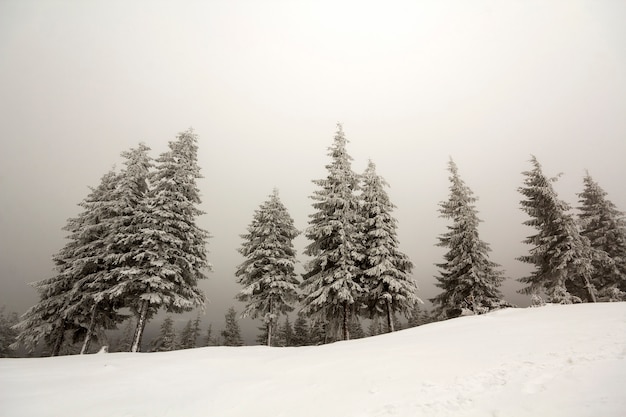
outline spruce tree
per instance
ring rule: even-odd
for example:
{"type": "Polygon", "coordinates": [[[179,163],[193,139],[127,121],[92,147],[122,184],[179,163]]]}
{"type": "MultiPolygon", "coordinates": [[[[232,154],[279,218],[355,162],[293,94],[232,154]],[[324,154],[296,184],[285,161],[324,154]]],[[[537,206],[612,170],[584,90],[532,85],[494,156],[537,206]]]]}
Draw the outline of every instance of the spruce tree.
{"type": "Polygon", "coordinates": [[[225,327],[221,334],[222,334],[223,340],[225,346],[243,346],[243,340],[241,336],[240,326],[237,320],[237,314],[234,307],[230,307],[228,311],[225,315],[225,327]]]}
{"type": "Polygon", "coordinates": [[[161,307],[168,312],[179,313],[204,305],[205,298],[198,286],[198,280],[206,278],[205,273],[212,268],[207,261],[206,242],[210,235],[196,225],[196,218],[204,213],[197,208],[201,202],[195,181],[201,177],[197,159],[197,135],[190,129],[179,134],[175,140],[168,143],[169,150],[156,159],[155,170],[148,175],[150,187],[136,209],[126,234],[119,234],[116,243],[119,248],[128,248],[116,262],[118,266],[115,271],[117,282],[106,296],[121,299],[137,316],[137,325],[132,348],[133,352],[139,351],[145,325],[161,307]]]}
{"type": "Polygon", "coordinates": [[[590,279],[602,298],[610,301],[626,300],[626,221],[624,217],[624,213],[618,210],[614,203],[607,198],[607,194],[591,176],[587,173],[584,179],[584,187],[583,192],[579,194],[579,221],[581,228],[581,235],[589,239],[591,247],[596,251],[592,263],[594,269],[591,273],[590,279]]]}
{"type": "Polygon", "coordinates": [[[286,314],[285,320],[282,326],[280,326],[278,335],[279,341],[279,346],[293,346],[294,340],[293,342],[294,333],[293,328],[289,320],[289,318],[286,314]]]}
{"type": "Polygon", "coordinates": [[[294,269],[296,261],[296,254],[293,244],[293,240],[299,233],[295,227],[293,220],[279,198],[278,191],[274,190],[273,194],[255,211],[252,222],[248,227],[248,233],[241,236],[245,240],[239,251],[246,259],[238,268],[235,274],[243,288],[237,295],[237,299],[247,303],[242,316],[255,318],[261,316],[267,328],[267,337],[266,344],[271,347],[271,340],[280,314],[286,314],[294,309],[293,305],[298,299],[298,282],[294,269]]]}
{"type": "Polygon", "coordinates": [[[85,303],[89,308],[91,313],[81,352],[84,353],[88,350],[91,339],[95,334],[101,334],[104,329],[114,328],[126,316],[122,316],[115,322],[110,323],[109,317],[116,315],[119,308],[126,307],[124,298],[110,296],[110,289],[117,284],[117,275],[114,270],[120,265],[129,264],[127,239],[135,233],[132,225],[138,208],[143,201],[148,188],[147,179],[152,163],[147,151],[151,149],[141,142],[138,146],[122,153],[125,167],[119,174],[117,183],[108,200],[85,203],[97,215],[98,223],[92,226],[95,238],[88,249],[94,256],[92,263],[99,267],[72,289],[79,297],[78,307],[85,303]]]}
{"type": "Polygon", "coordinates": [[[195,348],[197,339],[200,333],[200,317],[198,314],[195,320],[189,319],[182,331],[181,330],[179,345],[180,349],[188,349],[195,348]]]}
{"type": "Polygon", "coordinates": [[[363,272],[362,284],[366,292],[365,302],[370,318],[379,315],[386,316],[389,331],[394,331],[394,324],[392,318],[396,312],[409,316],[415,304],[423,302],[416,295],[418,289],[415,282],[410,275],[413,265],[407,256],[399,250],[399,243],[397,237],[397,221],[391,214],[395,206],[391,202],[384,187],[388,185],[384,179],[377,174],[374,163],[370,160],[368,166],[362,177],[361,210],[363,248],[364,258],[361,264],[363,272]]]}
{"type": "Polygon", "coordinates": [[[309,326],[307,321],[304,316],[298,315],[293,327],[293,346],[304,346],[309,344],[310,335],[309,334],[309,326]]]}
{"type": "Polygon", "coordinates": [[[172,351],[178,349],[179,346],[176,340],[176,332],[174,326],[174,322],[171,316],[168,314],[161,325],[159,335],[153,340],[151,344],[152,348],[151,350],[157,352],[172,351]]]}
{"type": "Polygon", "coordinates": [[[5,313],[5,305],[0,308],[0,358],[4,358],[15,357],[16,351],[13,347],[17,339],[18,333],[14,327],[18,322],[18,317],[17,313],[5,313]]]}
{"type": "Polygon", "coordinates": [[[444,256],[445,262],[436,265],[440,270],[436,286],[444,290],[430,301],[434,304],[438,315],[449,318],[461,315],[464,310],[468,310],[474,314],[484,313],[509,304],[503,302],[499,288],[503,279],[502,273],[499,269],[499,265],[489,260],[490,246],[480,239],[478,231],[479,218],[474,204],[477,200],[470,188],[461,180],[456,165],[451,158],[447,166],[450,172],[450,192],[448,200],[440,202],[440,217],[452,220],[452,224],[447,227],[448,231],[440,236],[438,246],[449,249],[444,256]]]}
{"type": "MultiPolygon", "coordinates": [[[[53,258],[56,273],[53,277],[30,284],[38,291],[40,300],[25,313],[16,327],[19,332],[16,344],[25,346],[28,351],[33,351],[42,339],[46,344],[51,356],[57,356],[65,342],[77,342],[80,337],[85,337],[94,326],[92,321],[95,303],[93,293],[89,292],[88,284],[107,272],[106,261],[106,244],[103,239],[110,232],[106,220],[112,216],[111,207],[114,199],[113,194],[119,183],[119,175],[112,171],[102,177],[99,186],[92,189],[88,196],[79,204],[84,210],[75,218],[70,218],[63,230],[70,232],[69,241],[53,258]]],[[[113,328],[122,318],[109,305],[107,309],[102,309],[98,319],[99,324],[106,328],[113,328]]]]}
{"type": "Polygon", "coordinates": [[[534,265],[535,269],[530,276],[518,279],[526,285],[520,292],[538,297],[542,290],[551,303],[569,303],[581,301],[581,296],[595,302],[595,290],[590,281],[593,253],[589,240],[580,234],[573,218],[568,212],[570,206],[559,199],[551,184],[558,178],[548,178],[543,174],[541,165],[533,155],[531,161],[534,169],[525,172],[524,186],[517,189],[526,199],[521,201],[522,210],[532,218],[523,223],[536,229],[537,233],[527,238],[524,243],[532,245],[529,254],[518,258],[520,261],[534,265]],[[571,294],[567,287],[576,289],[584,288],[585,294],[571,294]]]}
{"type": "Polygon", "coordinates": [[[340,329],[344,340],[349,339],[349,326],[350,318],[356,311],[364,289],[360,284],[360,273],[359,264],[363,257],[358,227],[358,200],[355,193],[358,189],[358,177],[351,169],[351,159],[346,150],[347,139],[339,123],[332,147],[328,149],[331,163],[325,166],[328,172],[327,178],[312,181],[319,187],[311,197],[314,201],[313,206],[316,212],[310,216],[309,226],[304,234],[311,242],[305,249],[304,253],[313,258],[307,263],[302,286],[304,295],[302,312],[324,322],[328,323],[336,330],[340,329]]]}

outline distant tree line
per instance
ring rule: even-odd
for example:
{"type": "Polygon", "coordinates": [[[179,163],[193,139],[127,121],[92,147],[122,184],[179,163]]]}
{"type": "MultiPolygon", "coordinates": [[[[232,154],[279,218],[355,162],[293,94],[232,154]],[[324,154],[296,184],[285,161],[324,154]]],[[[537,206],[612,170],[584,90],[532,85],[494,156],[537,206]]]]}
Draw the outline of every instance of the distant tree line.
{"type": "MultiPolygon", "coordinates": [[[[339,125],[328,154],[327,177],[313,181],[317,188],[311,197],[314,211],[309,217],[309,225],[303,232],[310,242],[303,253],[309,257],[302,278],[294,272],[297,259],[292,240],[300,234],[276,190],[256,209],[238,250],[244,259],[234,274],[242,287],[236,298],[246,304],[241,316],[261,319],[263,324],[258,342],[271,346],[293,346],[317,344],[393,331],[401,327],[398,315],[406,317],[408,326],[470,314],[480,314],[508,306],[499,289],[505,277],[500,265],[490,260],[490,246],[479,237],[477,199],[462,179],[453,160],[448,161],[450,185],[448,199],[439,203],[439,214],[451,222],[436,244],[447,249],[436,277],[441,292],[431,300],[434,310],[429,314],[421,311],[411,259],[400,250],[392,204],[386,191],[387,184],[371,160],[363,174],[354,173],[343,128],[339,125]],[[297,318],[292,326],[288,314],[297,310],[297,318]],[[370,320],[368,331],[364,333],[361,320],[370,320]]],[[[69,242],[54,258],[58,275],[34,284],[41,298],[12,329],[19,331],[16,342],[31,349],[43,340],[52,355],[58,354],[63,341],[82,342],[81,353],[86,351],[90,342],[127,319],[124,310],[132,312],[136,319],[134,331],[127,324],[124,342],[118,344],[123,350],[138,351],[146,322],[162,308],[169,313],[188,311],[203,304],[204,298],[196,283],[211,269],[206,257],[207,232],[194,225],[200,202],[195,180],[200,177],[197,159],[196,135],[190,130],[179,135],[153,165],[144,144],[123,154],[126,169],[106,174],[97,188],[80,204],[84,212],[68,221],[69,242]]],[[[587,172],[576,218],[570,211],[571,207],[559,199],[551,184],[557,179],[546,177],[536,157],[531,157],[532,170],[524,172],[521,208],[531,218],[523,223],[536,231],[523,242],[531,246],[529,253],[517,259],[535,266],[533,273],[518,280],[527,285],[520,291],[531,296],[533,304],[626,300],[626,219],[587,172]]],[[[200,320],[190,321],[179,337],[175,335],[172,318],[168,315],[150,349],[163,350],[197,345],[200,320]]],[[[243,345],[234,308],[225,316],[225,329],[216,337],[209,326],[205,344],[243,345]]]]}

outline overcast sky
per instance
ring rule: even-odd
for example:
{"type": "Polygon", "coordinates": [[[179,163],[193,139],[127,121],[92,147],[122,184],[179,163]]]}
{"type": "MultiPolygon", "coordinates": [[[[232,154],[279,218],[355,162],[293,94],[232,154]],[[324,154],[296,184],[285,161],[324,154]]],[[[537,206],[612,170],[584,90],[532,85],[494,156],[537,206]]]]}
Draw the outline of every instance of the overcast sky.
{"type": "MultiPolygon", "coordinates": [[[[36,1],[0,0],[0,306],[22,313],[39,299],[27,284],[53,275],[51,256],[65,245],[65,221],[79,212],[78,204],[111,166],[122,163],[118,154],[144,140],[156,157],[179,132],[193,126],[200,138],[199,161],[205,178],[199,181],[205,215],[197,221],[214,236],[208,244],[214,271],[201,285],[211,302],[202,321],[221,327],[225,310],[236,301],[235,266],[244,260],[236,251],[255,210],[276,186],[297,227],[304,230],[311,212],[312,179],[323,178],[336,122],[343,122],[355,171],[363,172],[370,157],[391,186],[402,250],[413,260],[422,300],[436,296],[434,264],[441,261],[444,249],[433,246],[448,223],[438,218],[437,203],[448,197],[447,158],[453,157],[462,178],[478,197],[481,238],[492,246],[491,259],[502,265],[509,279],[503,286],[508,301],[527,306],[527,297],[514,293],[520,286],[514,281],[531,270],[514,259],[530,249],[520,242],[534,231],[520,224],[527,218],[519,209],[521,172],[529,168],[530,154],[536,155],[548,175],[565,174],[555,186],[561,198],[575,206],[586,168],[620,209],[626,210],[626,2],[593,0],[357,1],[36,1]]],[[[307,243],[302,235],[295,241],[300,252],[307,243]]]]}

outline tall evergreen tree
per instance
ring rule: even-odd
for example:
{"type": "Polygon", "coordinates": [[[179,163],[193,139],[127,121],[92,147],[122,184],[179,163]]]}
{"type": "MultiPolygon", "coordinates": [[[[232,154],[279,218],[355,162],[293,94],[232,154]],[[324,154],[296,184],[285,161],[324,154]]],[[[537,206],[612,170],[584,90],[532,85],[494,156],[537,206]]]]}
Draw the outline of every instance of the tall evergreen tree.
{"type": "Polygon", "coordinates": [[[360,284],[360,273],[359,264],[363,257],[358,227],[358,199],[355,193],[358,189],[358,177],[351,169],[351,159],[346,150],[347,139],[340,124],[334,138],[333,145],[329,148],[330,164],[326,165],[328,176],[324,179],[312,181],[319,187],[311,197],[314,201],[313,206],[317,211],[310,216],[309,226],[306,230],[306,236],[311,242],[305,249],[304,253],[314,258],[307,263],[302,285],[304,293],[302,312],[324,322],[328,322],[334,329],[341,329],[343,339],[349,339],[349,327],[350,317],[356,312],[363,290],[360,284]]]}
{"type": "Polygon", "coordinates": [[[168,314],[161,325],[159,334],[151,343],[152,347],[152,351],[158,352],[171,351],[178,349],[179,346],[176,340],[176,332],[174,326],[174,322],[171,316],[168,314]]]}
{"type": "Polygon", "coordinates": [[[410,275],[413,265],[407,256],[399,250],[399,243],[397,237],[397,221],[391,214],[395,206],[391,202],[384,187],[388,185],[384,179],[377,174],[374,163],[370,160],[368,166],[362,177],[361,210],[363,246],[364,259],[361,265],[363,272],[363,286],[366,292],[365,303],[370,317],[381,315],[386,317],[389,331],[394,331],[394,324],[392,318],[397,311],[409,316],[415,304],[423,302],[416,295],[417,285],[410,275]]]}
{"type": "Polygon", "coordinates": [[[225,327],[221,334],[224,340],[224,346],[243,346],[243,340],[241,334],[240,327],[237,318],[237,314],[234,307],[230,307],[228,311],[225,315],[225,327]]]}
{"type": "Polygon", "coordinates": [[[118,308],[126,306],[122,297],[110,297],[109,290],[117,284],[117,274],[113,271],[121,264],[128,264],[128,238],[134,234],[133,223],[138,208],[142,203],[148,189],[147,179],[152,163],[148,153],[150,148],[141,142],[138,146],[122,153],[125,167],[118,176],[118,180],[109,200],[86,203],[98,217],[98,223],[92,226],[94,230],[91,234],[95,237],[88,248],[89,254],[93,254],[92,264],[97,265],[94,271],[72,288],[79,301],[70,307],[88,306],[90,313],[89,325],[86,331],[81,353],[86,352],[94,334],[102,334],[102,330],[112,328],[125,317],[117,314],[118,308]],[[117,319],[111,323],[111,316],[117,319]]]}
{"type": "Polygon", "coordinates": [[[535,269],[530,276],[518,279],[526,285],[520,292],[537,296],[540,291],[545,292],[549,302],[558,303],[580,302],[580,294],[572,295],[567,288],[585,288],[588,300],[595,301],[595,290],[590,281],[593,253],[589,240],[580,234],[573,218],[568,212],[570,207],[558,197],[551,184],[558,178],[549,179],[545,176],[537,159],[533,156],[531,160],[534,169],[525,172],[524,186],[517,189],[525,198],[521,203],[522,209],[532,218],[523,223],[536,229],[537,233],[527,238],[524,243],[532,245],[529,255],[521,256],[517,260],[535,265],[535,269]]]}
{"type": "Polygon", "coordinates": [[[274,190],[273,194],[255,212],[251,223],[248,228],[248,233],[241,236],[245,240],[239,251],[246,259],[237,269],[236,274],[238,281],[243,287],[236,299],[247,303],[243,313],[244,317],[249,316],[253,318],[261,316],[267,328],[267,345],[271,347],[271,339],[280,314],[284,314],[293,310],[293,304],[298,300],[298,281],[294,270],[296,261],[296,254],[293,244],[293,240],[299,233],[295,227],[293,220],[279,198],[278,191],[274,190]]]}
{"type": "Polygon", "coordinates": [[[478,314],[507,305],[502,301],[499,287],[504,279],[498,265],[489,260],[490,246],[480,239],[478,231],[479,218],[474,204],[477,200],[470,188],[461,180],[456,165],[451,158],[448,164],[451,182],[449,199],[440,203],[440,217],[452,220],[452,225],[447,226],[448,231],[440,236],[438,245],[449,249],[444,256],[445,262],[437,265],[440,270],[436,285],[444,291],[431,300],[440,316],[449,318],[458,316],[465,309],[478,314]]]}
{"type": "Polygon", "coordinates": [[[201,177],[197,159],[197,135],[190,129],[179,134],[175,140],[169,142],[169,150],[156,159],[156,170],[150,173],[149,180],[150,188],[136,209],[127,233],[118,235],[116,244],[121,248],[126,248],[123,255],[116,259],[117,267],[115,271],[118,282],[107,292],[107,297],[122,299],[137,315],[137,326],[131,351],[139,351],[145,325],[161,307],[170,312],[179,313],[204,305],[205,298],[198,286],[198,280],[206,278],[205,273],[212,268],[207,261],[206,242],[210,235],[196,225],[196,218],[204,213],[196,207],[201,202],[195,181],[201,177]]]}
{"type": "Polygon", "coordinates": [[[619,211],[613,202],[607,198],[607,194],[591,176],[587,173],[584,179],[584,188],[582,193],[578,194],[580,203],[579,210],[579,217],[581,228],[581,235],[589,239],[592,248],[596,251],[592,263],[594,268],[591,274],[590,280],[604,299],[613,300],[626,300],[626,220],[623,212],[619,211]]]}
{"type": "MultiPolygon", "coordinates": [[[[98,187],[92,188],[90,194],[79,204],[84,210],[75,218],[69,219],[64,229],[70,233],[68,237],[69,241],[53,258],[56,274],[52,277],[31,284],[38,290],[40,300],[24,314],[16,327],[19,333],[16,343],[24,346],[31,352],[42,340],[48,345],[50,354],[54,356],[59,354],[67,335],[73,343],[87,333],[89,328],[93,328],[91,321],[94,303],[92,294],[87,292],[89,283],[107,271],[104,258],[106,254],[103,238],[108,232],[108,224],[104,221],[112,216],[111,209],[114,192],[119,182],[119,175],[112,171],[102,177],[98,187]]],[[[102,326],[111,328],[121,317],[108,308],[99,321],[102,326]]]]}

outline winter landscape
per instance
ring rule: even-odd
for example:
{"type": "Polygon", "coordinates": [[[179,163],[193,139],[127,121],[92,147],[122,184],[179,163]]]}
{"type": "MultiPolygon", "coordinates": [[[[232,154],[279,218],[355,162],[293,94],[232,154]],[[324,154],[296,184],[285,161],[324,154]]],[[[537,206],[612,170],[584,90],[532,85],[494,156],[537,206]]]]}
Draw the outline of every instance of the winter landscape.
{"type": "Polygon", "coordinates": [[[164,353],[115,353],[53,358],[0,359],[0,414],[6,417],[38,416],[147,417],[172,416],[287,416],[512,416],[622,417],[626,412],[624,385],[626,378],[626,302],[571,305],[548,305],[536,308],[502,310],[480,316],[464,317],[370,338],[324,345],[293,348],[243,347],[212,347],[164,353]]]}
{"type": "Polygon", "coordinates": [[[625,416],[626,346],[626,164],[626,3],[608,0],[412,0],[222,1],[190,2],[33,0],[0,2],[0,280],[0,416],[8,416],[489,416],[625,416]]]}

